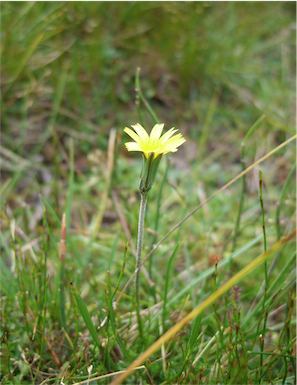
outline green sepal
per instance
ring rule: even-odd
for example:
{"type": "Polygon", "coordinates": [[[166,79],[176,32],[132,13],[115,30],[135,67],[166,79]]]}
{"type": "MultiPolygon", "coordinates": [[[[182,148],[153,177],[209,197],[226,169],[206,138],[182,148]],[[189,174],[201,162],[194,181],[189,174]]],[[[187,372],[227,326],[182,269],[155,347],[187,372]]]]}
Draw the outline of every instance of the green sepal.
{"type": "Polygon", "coordinates": [[[142,194],[143,193],[147,193],[151,188],[154,182],[158,167],[162,157],[162,155],[160,155],[155,158],[154,157],[154,153],[151,153],[149,157],[147,159],[143,154],[143,162],[142,169],[140,177],[139,188],[142,194]]]}

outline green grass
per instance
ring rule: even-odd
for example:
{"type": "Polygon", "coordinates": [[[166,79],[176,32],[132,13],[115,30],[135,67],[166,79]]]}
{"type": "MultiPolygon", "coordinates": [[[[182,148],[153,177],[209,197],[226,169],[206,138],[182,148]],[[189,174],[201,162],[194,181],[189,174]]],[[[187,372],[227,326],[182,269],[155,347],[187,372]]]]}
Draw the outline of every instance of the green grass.
{"type": "MultiPolygon", "coordinates": [[[[114,372],[124,370],[173,326],[264,251],[263,222],[266,233],[266,248],[270,249],[283,236],[292,232],[295,226],[295,146],[289,143],[197,210],[158,247],[144,265],[155,285],[151,286],[144,274],[140,273],[140,299],[144,338],[138,337],[133,281],[122,291],[134,272],[135,262],[132,246],[136,244],[139,203],[138,181],[142,163],[140,154],[128,154],[123,144],[129,139],[123,132],[124,127],[140,121],[149,131],[157,119],[165,124],[165,130],[175,126],[188,140],[177,153],[163,158],[148,200],[145,227],[143,258],[180,221],[196,207],[257,160],[295,134],[295,119],[295,2],[3,2],[1,8],[1,76],[2,137],[0,150],[2,183],[1,190],[1,379],[3,384],[75,384],[94,377],[90,384],[109,384],[115,379],[114,372]],[[67,241],[65,262],[60,254],[61,220],[66,212],[67,241]],[[139,104],[135,106],[135,75],[137,67],[141,67],[139,104]],[[259,167],[262,174],[261,205],[259,187],[259,167]]],[[[289,242],[263,264],[241,280],[177,333],[124,381],[129,384],[294,384],[296,369],[295,243],[289,242]]]]}

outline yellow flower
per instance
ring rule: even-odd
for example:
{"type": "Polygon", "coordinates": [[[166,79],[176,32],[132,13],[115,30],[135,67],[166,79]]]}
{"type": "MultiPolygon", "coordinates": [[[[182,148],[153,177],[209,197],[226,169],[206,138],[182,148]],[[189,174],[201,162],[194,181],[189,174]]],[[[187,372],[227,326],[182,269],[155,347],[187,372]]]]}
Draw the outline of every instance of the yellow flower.
{"type": "Polygon", "coordinates": [[[143,152],[144,156],[148,159],[152,153],[154,155],[154,159],[161,155],[166,154],[170,152],[176,152],[179,146],[183,144],[186,140],[179,134],[173,136],[174,133],[178,131],[173,128],[171,128],[168,132],[161,136],[163,130],[164,124],[156,124],[153,128],[149,136],[144,128],[138,123],[132,126],[134,131],[127,127],[123,130],[136,142],[130,142],[124,143],[128,151],[136,151],[143,152]]]}
{"type": "Polygon", "coordinates": [[[174,136],[172,135],[179,130],[172,128],[162,136],[161,136],[164,124],[156,124],[153,128],[149,136],[143,127],[138,123],[135,125],[131,125],[134,131],[127,127],[123,130],[136,142],[132,142],[124,143],[128,151],[138,151],[143,153],[143,164],[139,184],[139,188],[142,194],[147,194],[153,185],[158,167],[162,157],[162,155],[172,152],[176,152],[179,146],[183,144],[186,141],[180,133],[174,136]]]}

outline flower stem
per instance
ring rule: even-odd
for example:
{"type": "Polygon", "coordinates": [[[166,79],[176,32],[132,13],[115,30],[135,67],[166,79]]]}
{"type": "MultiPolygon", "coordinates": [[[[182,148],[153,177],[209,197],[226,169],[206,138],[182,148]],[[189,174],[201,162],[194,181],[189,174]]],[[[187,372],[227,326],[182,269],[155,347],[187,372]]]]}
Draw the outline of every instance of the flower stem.
{"type": "Polygon", "coordinates": [[[135,279],[135,304],[138,322],[139,330],[140,335],[142,336],[142,323],[140,315],[139,302],[139,272],[140,272],[139,268],[141,261],[141,257],[143,245],[144,225],[145,213],[147,201],[147,198],[148,192],[141,192],[141,197],[139,217],[138,228],[137,247],[135,272],[136,270],[135,279]]]}

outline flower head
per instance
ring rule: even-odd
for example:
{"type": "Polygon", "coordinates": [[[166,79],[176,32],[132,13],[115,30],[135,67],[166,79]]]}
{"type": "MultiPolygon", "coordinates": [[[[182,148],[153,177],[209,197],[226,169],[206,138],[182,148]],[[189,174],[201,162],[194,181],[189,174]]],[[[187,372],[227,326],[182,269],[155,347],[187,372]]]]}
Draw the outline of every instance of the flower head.
{"type": "Polygon", "coordinates": [[[163,130],[164,124],[156,124],[153,128],[149,136],[144,128],[138,123],[132,126],[134,131],[127,127],[123,130],[136,142],[130,142],[124,143],[128,151],[137,151],[142,152],[147,159],[154,153],[154,160],[160,155],[166,154],[170,152],[176,152],[179,146],[183,144],[186,140],[179,134],[173,136],[173,134],[179,130],[172,128],[167,132],[161,136],[163,130]]]}
{"type": "Polygon", "coordinates": [[[139,185],[140,190],[142,194],[147,194],[153,185],[158,167],[162,157],[162,155],[172,152],[176,152],[179,146],[186,141],[181,134],[173,135],[177,130],[171,128],[168,132],[161,136],[164,124],[156,124],[153,128],[149,136],[143,127],[138,123],[135,125],[131,125],[134,131],[127,127],[123,130],[136,142],[132,142],[124,143],[128,151],[138,151],[143,153],[143,162],[139,185]]]}

